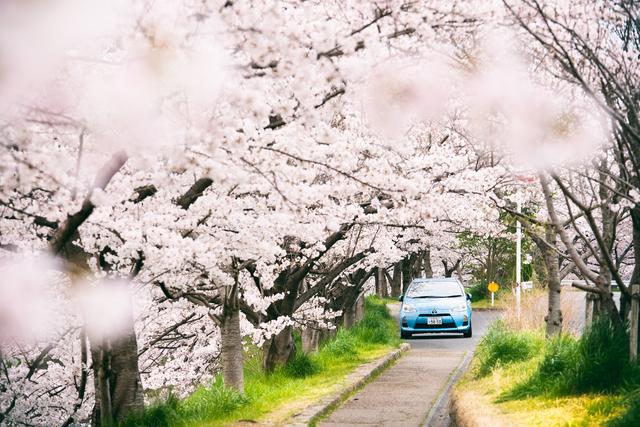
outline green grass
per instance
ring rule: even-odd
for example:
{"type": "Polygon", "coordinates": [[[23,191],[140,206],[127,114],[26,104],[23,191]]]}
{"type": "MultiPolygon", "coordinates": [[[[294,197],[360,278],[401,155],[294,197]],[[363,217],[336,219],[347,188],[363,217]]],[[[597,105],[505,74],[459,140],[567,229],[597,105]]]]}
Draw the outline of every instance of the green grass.
{"type": "Polygon", "coordinates": [[[472,309],[491,309],[500,310],[505,308],[505,301],[501,299],[496,297],[493,306],[491,304],[491,299],[472,300],[472,309]]]}
{"type": "Polygon", "coordinates": [[[182,400],[171,396],[167,400],[151,406],[142,413],[129,417],[123,425],[128,427],[147,426],[156,427],[177,426],[181,427],[226,425],[241,420],[266,421],[281,425],[293,414],[322,397],[337,390],[342,380],[359,365],[382,356],[400,343],[395,322],[390,315],[383,301],[375,297],[368,297],[365,303],[365,315],[363,320],[349,330],[338,330],[335,338],[325,343],[317,353],[306,355],[300,351],[290,363],[270,374],[265,373],[261,366],[261,354],[255,352],[247,358],[245,365],[245,392],[244,396],[224,386],[219,376],[210,384],[200,386],[194,393],[182,400]]]}
{"type": "Polygon", "coordinates": [[[544,344],[544,339],[542,333],[538,331],[528,332],[518,332],[508,329],[503,322],[499,320],[490,327],[487,333],[478,346],[476,354],[477,363],[476,366],[476,373],[478,377],[486,376],[497,366],[528,359],[538,352],[544,344]]]}
{"type": "Polygon", "coordinates": [[[536,362],[536,369],[532,376],[505,394],[505,398],[516,398],[527,395],[567,395],[594,392],[612,392],[622,389],[628,382],[640,384],[638,380],[638,367],[630,364],[628,358],[629,341],[627,335],[623,330],[614,327],[607,318],[599,318],[579,339],[564,334],[546,342],[540,357],[536,362]]]}
{"type": "Polygon", "coordinates": [[[640,367],[628,361],[628,337],[624,331],[614,327],[606,318],[600,318],[579,338],[563,335],[545,341],[542,331],[511,331],[501,321],[494,324],[478,346],[472,371],[458,388],[469,399],[484,399],[484,404],[490,408],[496,407],[499,413],[516,417],[519,422],[528,425],[607,425],[623,427],[640,425],[640,367]]]}

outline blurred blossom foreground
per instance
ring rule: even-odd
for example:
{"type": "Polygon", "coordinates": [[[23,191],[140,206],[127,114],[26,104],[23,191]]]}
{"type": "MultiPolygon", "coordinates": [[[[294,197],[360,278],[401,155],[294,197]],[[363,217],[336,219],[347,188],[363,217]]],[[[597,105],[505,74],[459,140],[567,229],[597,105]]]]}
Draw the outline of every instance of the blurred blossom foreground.
{"type": "Polygon", "coordinates": [[[521,223],[530,281],[548,291],[547,335],[561,333],[560,280],[581,279],[580,289],[599,296],[598,310],[620,326],[629,318],[631,296],[628,284],[640,280],[640,207],[640,138],[639,101],[640,15],[636,2],[454,1],[360,1],[88,0],[5,0],[0,2],[0,424],[33,426],[114,425],[170,393],[182,399],[220,373],[226,386],[244,393],[243,349],[260,347],[263,369],[269,373],[359,320],[364,294],[398,297],[414,277],[454,275],[470,286],[496,281],[509,290],[514,282],[514,228],[521,223]],[[611,299],[611,283],[620,287],[620,301],[611,299]],[[301,333],[303,348],[297,350],[293,332],[301,333]]]}

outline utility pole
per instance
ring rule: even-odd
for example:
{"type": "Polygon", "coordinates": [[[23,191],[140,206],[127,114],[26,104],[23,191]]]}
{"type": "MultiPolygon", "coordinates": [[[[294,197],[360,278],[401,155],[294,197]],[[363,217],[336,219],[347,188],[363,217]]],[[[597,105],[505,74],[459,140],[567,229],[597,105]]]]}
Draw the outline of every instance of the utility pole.
{"type": "MultiPolygon", "coordinates": [[[[521,223],[519,217],[516,220],[516,310],[518,319],[520,319],[521,309],[521,284],[522,280],[521,275],[521,242],[522,236],[521,223]]],[[[517,213],[520,214],[521,212],[521,196],[519,192],[517,195],[517,213]]]]}

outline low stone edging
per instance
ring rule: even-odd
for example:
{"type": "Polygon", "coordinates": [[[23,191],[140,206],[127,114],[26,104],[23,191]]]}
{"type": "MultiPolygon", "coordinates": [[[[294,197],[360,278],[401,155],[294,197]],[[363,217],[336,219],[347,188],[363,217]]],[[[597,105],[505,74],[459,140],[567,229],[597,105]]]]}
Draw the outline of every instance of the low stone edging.
{"type": "Polygon", "coordinates": [[[380,373],[402,356],[402,354],[410,349],[409,343],[402,343],[399,349],[393,351],[380,359],[373,361],[359,367],[346,377],[346,385],[338,391],[337,395],[328,396],[324,398],[316,404],[308,407],[301,412],[293,416],[288,426],[293,427],[301,427],[310,425],[329,413],[336,408],[355,391],[361,388],[373,377],[380,373]]]}

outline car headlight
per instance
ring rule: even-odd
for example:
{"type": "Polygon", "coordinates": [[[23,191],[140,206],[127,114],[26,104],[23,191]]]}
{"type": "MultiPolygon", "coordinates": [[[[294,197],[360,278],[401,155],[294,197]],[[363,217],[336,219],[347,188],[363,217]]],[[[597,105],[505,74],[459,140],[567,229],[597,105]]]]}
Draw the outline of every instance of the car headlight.
{"type": "Polygon", "coordinates": [[[454,306],[452,309],[452,311],[457,312],[462,312],[467,310],[467,305],[465,304],[461,304],[454,306]]]}
{"type": "Polygon", "coordinates": [[[409,313],[416,312],[416,308],[414,306],[410,305],[403,305],[402,310],[404,312],[409,313]]]}

